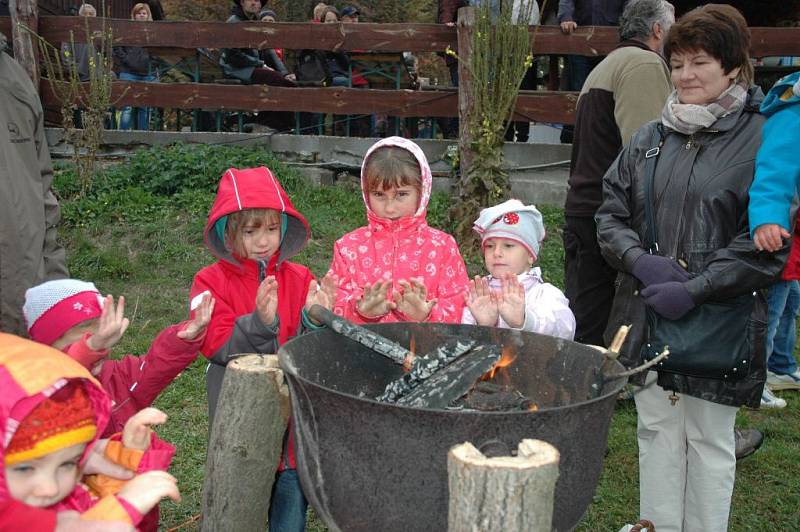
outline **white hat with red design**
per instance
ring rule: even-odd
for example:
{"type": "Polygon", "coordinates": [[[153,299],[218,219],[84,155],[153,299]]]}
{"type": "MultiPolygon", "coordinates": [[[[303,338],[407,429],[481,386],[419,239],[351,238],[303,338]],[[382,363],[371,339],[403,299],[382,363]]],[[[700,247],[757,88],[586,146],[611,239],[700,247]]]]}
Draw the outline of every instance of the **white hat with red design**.
{"type": "Polygon", "coordinates": [[[482,210],[479,217],[474,223],[473,228],[481,237],[483,245],[489,238],[507,238],[518,242],[525,246],[534,259],[538,258],[541,242],[545,237],[546,233],[542,215],[538,209],[532,205],[527,206],[517,199],[511,199],[493,207],[487,208],[482,210]]]}

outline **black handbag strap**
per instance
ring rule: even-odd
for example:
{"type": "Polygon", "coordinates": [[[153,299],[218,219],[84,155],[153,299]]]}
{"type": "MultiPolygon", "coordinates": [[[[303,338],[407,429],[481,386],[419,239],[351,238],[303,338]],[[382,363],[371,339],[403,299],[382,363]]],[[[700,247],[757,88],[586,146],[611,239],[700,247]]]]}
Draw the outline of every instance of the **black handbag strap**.
{"type": "Polygon", "coordinates": [[[644,194],[645,198],[644,205],[647,227],[645,247],[649,253],[654,254],[658,252],[658,240],[657,229],[655,221],[655,206],[654,189],[655,173],[657,162],[664,140],[664,135],[662,124],[658,123],[653,130],[651,141],[652,148],[648,149],[645,154],[645,179],[644,194]]]}

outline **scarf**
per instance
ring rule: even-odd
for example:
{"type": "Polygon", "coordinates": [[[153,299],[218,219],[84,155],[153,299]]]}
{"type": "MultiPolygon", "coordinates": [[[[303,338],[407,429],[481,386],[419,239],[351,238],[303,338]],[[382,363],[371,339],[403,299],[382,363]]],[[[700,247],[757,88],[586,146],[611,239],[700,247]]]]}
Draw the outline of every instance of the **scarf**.
{"type": "Polygon", "coordinates": [[[720,95],[717,100],[705,105],[679,103],[676,89],[670,95],[662,112],[662,121],[665,126],[684,134],[690,135],[704,128],[711,126],[719,119],[736,112],[743,108],[748,94],[748,86],[742,81],[733,84],[720,95]]]}

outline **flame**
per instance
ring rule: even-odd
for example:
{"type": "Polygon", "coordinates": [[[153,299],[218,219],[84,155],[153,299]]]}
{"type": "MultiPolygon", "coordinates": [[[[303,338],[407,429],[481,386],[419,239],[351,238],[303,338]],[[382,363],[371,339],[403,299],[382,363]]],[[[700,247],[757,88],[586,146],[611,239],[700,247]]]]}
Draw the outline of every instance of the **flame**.
{"type": "MultiPolygon", "coordinates": [[[[517,356],[517,355],[512,346],[503,346],[501,353],[501,357],[491,370],[480,379],[485,381],[492,380],[500,369],[501,370],[513,364],[517,356]]],[[[507,378],[507,372],[504,371],[500,374],[505,374],[507,378]]]]}
{"type": "Polygon", "coordinates": [[[539,410],[538,404],[532,403],[528,406],[527,410],[530,412],[535,412],[539,410]]]}
{"type": "Polygon", "coordinates": [[[403,367],[406,372],[410,371],[412,369],[414,360],[416,356],[416,343],[415,338],[412,334],[410,341],[409,349],[408,349],[411,354],[410,356],[407,356],[403,363],[403,367]]]}

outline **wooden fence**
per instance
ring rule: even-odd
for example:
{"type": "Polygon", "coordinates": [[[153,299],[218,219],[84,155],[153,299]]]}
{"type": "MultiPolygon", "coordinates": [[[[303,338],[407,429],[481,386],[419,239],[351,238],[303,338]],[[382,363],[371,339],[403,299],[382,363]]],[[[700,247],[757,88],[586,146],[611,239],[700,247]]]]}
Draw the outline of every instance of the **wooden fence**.
{"type": "MultiPolygon", "coordinates": [[[[240,23],[176,21],[142,22],[108,18],[105,22],[113,32],[115,45],[186,49],[232,47],[337,50],[366,50],[392,52],[442,52],[448,47],[457,49],[458,32],[466,28],[431,24],[380,24],[240,23]]],[[[152,84],[129,82],[114,82],[114,95],[121,98],[117,104],[182,109],[263,111],[270,110],[347,114],[382,113],[394,116],[450,117],[459,115],[457,91],[385,90],[341,88],[286,88],[263,85],[234,85],[186,83],[152,84]]],[[[556,26],[530,27],[535,55],[574,55],[596,56],[608,54],[618,42],[617,29],[609,27],[582,27],[570,35],[563,35],[556,26]]],[[[552,91],[522,91],[516,106],[517,119],[573,124],[577,93],[552,91]]],[[[752,28],[752,57],[800,55],[800,28],[752,28]]],[[[38,32],[45,40],[56,45],[69,40],[71,31],[79,41],[84,32],[85,19],[78,17],[44,17],[39,17],[38,32]]],[[[47,80],[42,80],[41,93],[45,105],[56,106],[60,104],[47,80]]],[[[10,18],[0,16],[0,30],[10,36],[10,18]]],[[[92,31],[100,31],[103,20],[89,19],[92,31]]]]}

